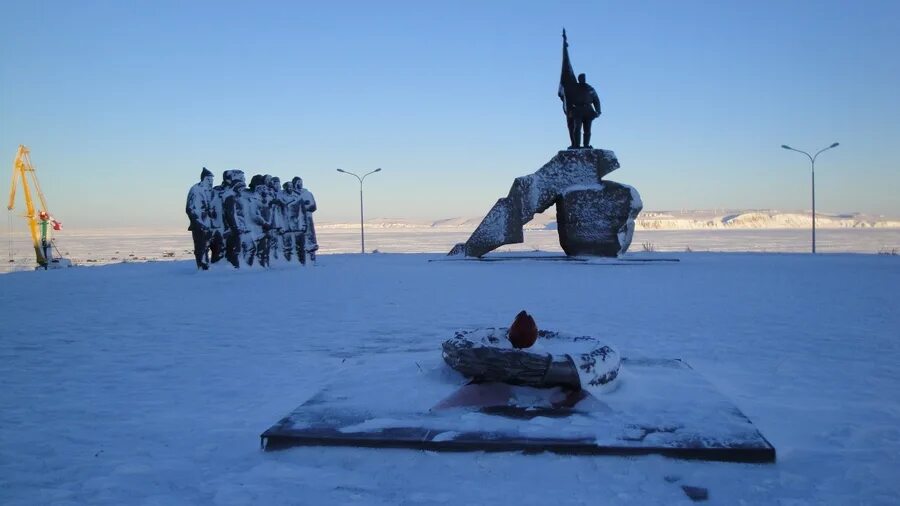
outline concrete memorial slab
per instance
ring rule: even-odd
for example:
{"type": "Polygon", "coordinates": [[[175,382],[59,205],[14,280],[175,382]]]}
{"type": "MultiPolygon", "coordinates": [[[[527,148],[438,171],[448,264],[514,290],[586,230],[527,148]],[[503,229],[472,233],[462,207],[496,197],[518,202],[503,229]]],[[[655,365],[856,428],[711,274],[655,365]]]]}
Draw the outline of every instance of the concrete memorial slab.
{"type": "Polygon", "coordinates": [[[574,391],[557,388],[544,389],[495,383],[448,385],[440,398],[429,400],[432,389],[416,393],[417,385],[402,373],[373,381],[348,383],[347,379],[322,390],[261,434],[261,442],[265,451],[300,446],[346,446],[444,451],[512,451],[594,455],[636,455],[657,454],[678,458],[760,463],[775,462],[775,449],[740,410],[686,363],[676,359],[623,359],[616,388],[610,392],[574,391]]]}

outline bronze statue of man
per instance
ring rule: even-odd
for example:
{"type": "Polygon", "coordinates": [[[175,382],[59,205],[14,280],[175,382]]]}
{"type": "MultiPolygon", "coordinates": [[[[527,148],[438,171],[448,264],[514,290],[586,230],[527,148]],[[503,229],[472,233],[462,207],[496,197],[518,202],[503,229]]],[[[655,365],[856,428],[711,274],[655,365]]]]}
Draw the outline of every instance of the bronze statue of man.
{"type": "Polygon", "coordinates": [[[572,144],[568,149],[578,149],[583,130],[583,148],[593,148],[590,144],[591,134],[591,122],[601,114],[600,103],[597,95],[593,87],[586,83],[586,77],[583,73],[578,75],[578,81],[571,93],[568,105],[567,118],[572,144]]]}
{"type": "Polygon", "coordinates": [[[593,87],[587,84],[585,74],[578,75],[577,82],[568,54],[568,45],[565,30],[563,30],[563,37],[564,41],[562,69],[558,94],[563,103],[563,109],[567,119],[567,125],[571,143],[568,149],[576,149],[580,147],[591,148],[590,142],[591,136],[591,122],[601,114],[600,101],[593,87]]]}

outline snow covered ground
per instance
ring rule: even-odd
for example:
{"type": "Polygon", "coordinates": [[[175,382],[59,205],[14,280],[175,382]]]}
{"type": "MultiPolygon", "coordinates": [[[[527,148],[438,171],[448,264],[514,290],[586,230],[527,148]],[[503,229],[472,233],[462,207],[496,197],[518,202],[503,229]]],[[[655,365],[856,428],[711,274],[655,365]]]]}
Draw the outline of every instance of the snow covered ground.
{"type": "MultiPolygon", "coordinates": [[[[321,255],[317,268],[281,267],[265,271],[218,268],[199,273],[189,261],[120,264],[46,272],[16,272],[0,277],[0,407],[0,504],[233,505],[242,504],[690,504],[680,485],[709,487],[711,504],[898,504],[900,491],[900,256],[855,254],[687,253],[648,253],[652,257],[679,257],[682,262],[618,265],[525,261],[495,262],[426,262],[442,254],[321,255]],[[746,413],[779,451],[776,465],[758,465],[679,461],[656,457],[634,458],[472,453],[440,454],[402,450],[304,448],[264,454],[257,435],[330,382],[352,376],[378,381],[369,371],[416,370],[432,379],[445,373],[439,345],[458,328],[507,325],[521,308],[530,311],[540,327],[603,337],[628,356],[682,357],[746,413]]],[[[384,396],[410,395],[390,390],[384,396]]]]}

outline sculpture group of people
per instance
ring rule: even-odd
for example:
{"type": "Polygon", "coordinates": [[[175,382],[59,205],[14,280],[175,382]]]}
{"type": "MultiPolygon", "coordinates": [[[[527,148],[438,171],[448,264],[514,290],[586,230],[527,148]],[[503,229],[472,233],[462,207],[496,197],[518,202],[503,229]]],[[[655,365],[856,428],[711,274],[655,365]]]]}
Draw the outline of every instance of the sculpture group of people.
{"type": "Polygon", "coordinates": [[[267,268],[272,260],[297,261],[304,265],[307,259],[314,262],[318,248],[312,214],[316,209],[315,200],[311,192],[303,187],[303,180],[299,176],[283,184],[277,176],[255,174],[247,186],[243,170],[224,170],[221,185],[213,186],[214,175],[204,167],[201,173],[200,182],[192,186],[188,194],[186,208],[194,243],[194,253],[198,269],[208,270],[210,264],[225,259],[235,267],[259,265],[267,268]]]}

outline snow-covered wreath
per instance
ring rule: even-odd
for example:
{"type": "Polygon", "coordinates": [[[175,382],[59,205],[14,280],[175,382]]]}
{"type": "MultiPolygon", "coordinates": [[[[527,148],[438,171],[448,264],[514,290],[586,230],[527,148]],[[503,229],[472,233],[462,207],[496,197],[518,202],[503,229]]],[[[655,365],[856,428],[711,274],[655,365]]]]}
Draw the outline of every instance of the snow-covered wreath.
{"type": "Polygon", "coordinates": [[[497,382],[541,388],[563,387],[575,390],[586,389],[596,389],[605,390],[611,386],[618,376],[621,363],[620,355],[611,347],[590,336],[577,336],[546,330],[537,331],[538,340],[526,350],[515,348],[507,338],[509,328],[481,328],[457,331],[453,337],[442,344],[444,361],[452,368],[477,382],[497,382]]]}

